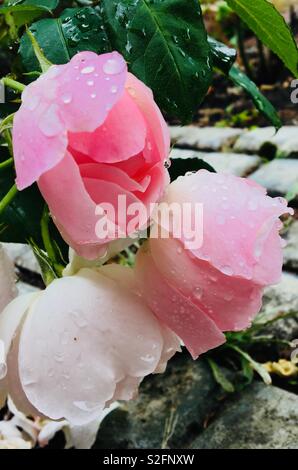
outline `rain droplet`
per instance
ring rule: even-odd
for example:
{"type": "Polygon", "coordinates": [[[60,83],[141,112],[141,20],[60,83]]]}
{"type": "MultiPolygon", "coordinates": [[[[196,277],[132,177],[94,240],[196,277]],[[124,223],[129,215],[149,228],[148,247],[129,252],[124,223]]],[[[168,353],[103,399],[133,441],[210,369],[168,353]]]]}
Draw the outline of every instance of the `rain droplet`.
{"type": "Polygon", "coordinates": [[[113,59],[108,59],[104,65],[103,67],[103,71],[107,74],[110,75],[114,75],[118,74],[123,71],[125,65],[124,61],[117,60],[113,59]]]}
{"type": "Polygon", "coordinates": [[[119,88],[115,85],[113,85],[110,90],[112,94],[113,94],[117,93],[118,89],[119,88]]]}
{"type": "Polygon", "coordinates": [[[96,93],[93,93],[90,95],[92,99],[96,98],[97,94],[96,96],[96,93]]]}
{"type": "Polygon", "coordinates": [[[72,100],[72,98],[71,94],[66,94],[62,96],[62,100],[64,104],[70,104],[72,100]]]}
{"type": "Polygon", "coordinates": [[[84,67],[81,71],[81,74],[89,74],[93,72],[94,72],[95,68],[94,66],[88,66],[84,67]]]}
{"type": "Polygon", "coordinates": [[[156,358],[152,355],[148,354],[144,356],[141,356],[141,360],[147,363],[152,363],[155,359],[156,358]]]}
{"type": "Polygon", "coordinates": [[[88,86],[93,86],[94,85],[94,81],[92,80],[88,80],[87,83],[88,86]]]}
{"type": "Polygon", "coordinates": [[[203,289],[200,287],[196,287],[194,291],[194,294],[195,298],[199,299],[200,300],[202,299],[203,293],[203,289]]]}
{"type": "Polygon", "coordinates": [[[84,411],[88,412],[96,410],[100,405],[97,403],[88,402],[82,401],[75,401],[74,400],[73,405],[82,411],[84,411]]]}
{"type": "Polygon", "coordinates": [[[127,90],[129,94],[133,97],[137,96],[136,95],[136,92],[134,88],[132,87],[128,87],[127,90]]]}
{"type": "Polygon", "coordinates": [[[229,276],[232,276],[233,275],[233,271],[231,267],[227,265],[220,268],[221,272],[229,276]]]}
{"type": "Polygon", "coordinates": [[[39,123],[39,128],[44,135],[48,137],[52,137],[58,134],[59,134],[59,132],[63,131],[63,126],[57,113],[56,105],[52,104],[48,109],[41,117],[39,123]]]}
{"type": "Polygon", "coordinates": [[[30,100],[26,101],[26,105],[28,109],[32,111],[37,108],[37,107],[40,102],[40,97],[37,95],[32,95],[31,97],[30,95],[30,100]]]}

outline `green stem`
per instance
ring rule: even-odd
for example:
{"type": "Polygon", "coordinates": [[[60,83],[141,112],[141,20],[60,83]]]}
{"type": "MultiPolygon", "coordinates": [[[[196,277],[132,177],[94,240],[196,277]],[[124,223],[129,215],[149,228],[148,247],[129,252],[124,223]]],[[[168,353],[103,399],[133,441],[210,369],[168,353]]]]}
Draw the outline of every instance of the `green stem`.
{"type": "Polygon", "coordinates": [[[12,201],[17,194],[18,192],[16,185],[14,184],[8,192],[0,202],[0,214],[2,214],[2,213],[5,209],[12,201]]]}
{"type": "Polygon", "coordinates": [[[1,163],[0,164],[0,171],[9,167],[13,165],[13,158],[10,158],[5,161],[1,163]]]}
{"type": "Polygon", "coordinates": [[[52,244],[50,235],[49,230],[49,226],[50,214],[47,206],[45,206],[42,217],[41,222],[41,232],[44,245],[45,248],[49,257],[52,261],[56,262],[56,254],[52,244]]]}
{"type": "Polygon", "coordinates": [[[19,92],[22,93],[26,87],[25,85],[8,77],[4,77],[3,79],[2,77],[2,83],[6,86],[19,92]]]}
{"type": "Polygon", "coordinates": [[[5,129],[3,133],[5,138],[7,142],[9,153],[12,157],[13,155],[13,147],[11,133],[9,129],[5,129]]]}

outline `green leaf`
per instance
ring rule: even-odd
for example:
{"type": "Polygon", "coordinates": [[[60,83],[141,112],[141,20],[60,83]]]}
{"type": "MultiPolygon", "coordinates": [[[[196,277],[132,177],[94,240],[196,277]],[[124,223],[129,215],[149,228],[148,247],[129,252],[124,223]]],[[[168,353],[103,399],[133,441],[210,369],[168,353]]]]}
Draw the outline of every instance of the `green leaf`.
{"type": "Polygon", "coordinates": [[[169,171],[171,180],[172,181],[176,180],[179,176],[183,176],[189,172],[196,172],[202,169],[205,169],[211,172],[215,172],[214,168],[202,159],[198,158],[185,158],[187,159],[179,158],[171,158],[169,171]]]}
{"type": "Polygon", "coordinates": [[[37,41],[35,37],[29,29],[28,28],[27,33],[27,34],[31,42],[34,52],[39,64],[40,68],[43,73],[45,72],[51,67],[52,63],[46,58],[37,41]]]}
{"type": "MultiPolygon", "coordinates": [[[[107,36],[103,29],[103,21],[101,15],[91,7],[80,8],[66,9],[60,17],[55,19],[46,19],[40,20],[35,23],[29,28],[35,37],[44,54],[49,61],[55,64],[62,64],[68,62],[78,51],[89,50],[98,53],[110,52],[111,48],[107,36]]],[[[21,39],[20,52],[25,67],[28,71],[37,70],[41,70],[28,37],[25,33],[21,39]]]]}
{"type": "Polygon", "coordinates": [[[273,5],[266,0],[226,0],[228,4],[239,16],[257,36],[261,41],[275,53],[276,53],[296,78],[298,76],[298,51],[296,42],[290,29],[287,25],[282,15],[276,9],[273,5]]]}
{"type": "Polygon", "coordinates": [[[114,48],[122,53],[128,62],[131,71],[152,89],[156,100],[161,109],[170,115],[178,118],[185,122],[190,120],[205,96],[212,79],[212,65],[209,59],[210,50],[198,0],[102,0],[101,4],[107,24],[107,30],[114,48]]]}
{"type": "Polygon", "coordinates": [[[248,76],[241,72],[237,66],[233,66],[230,70],[229,74],[229,78],[234,82],[234,84],[242,88],[249,94],[258,110],[273,124],[276,129],[279,129],[282,125],[281,121],[276,110],[270,102],[261,92],[257,86],[253,81],[248,78],[248,76]]]}
{"type": "Polygon", "coordinates": [[[211,50],[211,54],[213,65],[225,73],[228,74],[236,59],[237,53],[236,49],[228,47],[227,45],[214,39],[215,38],[208,37],[208,42],[211,50]]]}
{"type": "MultiPolygon", "coordinates": [[[[41,221],[45,202],[36,184],[18,193],[9,205],[5,209],[0,217],[0,242],[5,242],[26,243],[31,239],[40,247],[44,248],[41,232],[41,221]]],[[[8,167],[0,171],[0,201],[4,197],[15,182],[15,176],[13,167],[8,167]]],[[[49,228],[52,242],[56,244],[61,252],[61,256],[67,259],[68,251],[68,247],[61,237],[61,236],[51,220],[49,228]]],[[[5,160],[9,157],[7,149],[0,147],[0,161],[5,160]]]]}
{"type": "MultiPolygon", "coordinates": [[[[1,215],[0,224],[4,224],[5,228],[0,235],[0,241],[5,242],[25,243],[29,238],[33,238],[36,243],[41,243],[40,226],[40,221],[44,205],[43,199],[36,185],[34,185],[23,191],[18,193],[14,199],[1,215]]],[[[0,199],[2,199],[11,187],[13,185],[15,177],[12,169],[10,168],[0,173],[0,199]]]]}
{"type": "Polygon", "coordinates": [[[272,382],[270,375],[267,371],[263,365],[257,362],[247,353],[235,345],[227,343],[226,346],[227,347],[234,350],[235,351],[246,360],[248,361],[250,365],[260,376],[263,380],[266,385],[270,385],[272,382]]]}
{"type": "Polygon", "coordinates": [[[17,29],[26,24],[28,24],[45,13],[49,13],[53,11],[59,4],[59,0],[25,0],[16,4],[16,2],[12,5],[4,6],[0,7],[0,15],[5,15],[7,22],[11,28],[14,27],[17,29]],[[13,21],[13,25],[11,22],[11,17],[13,21]]]}
{"type": "Polygon", "coordinates": [[[221,386],[224,391],[228,393],[232,393],[236,391],[235,390],[233,383],[229,381],[221,369],[216,363],[215,361],[210,358],[207,358],[208,363],[210,367],[214,378],[217,383],[221,386]]]}

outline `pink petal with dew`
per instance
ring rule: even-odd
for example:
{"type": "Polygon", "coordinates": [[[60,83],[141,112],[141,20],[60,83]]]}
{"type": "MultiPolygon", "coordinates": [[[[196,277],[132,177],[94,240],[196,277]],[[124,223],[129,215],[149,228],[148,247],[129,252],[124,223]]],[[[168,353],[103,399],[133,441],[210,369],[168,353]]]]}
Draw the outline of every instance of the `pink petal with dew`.
{"type": "Polygon", "coordinates": [[[126,160],[139,153],[144,149],[147,130],[145,121],[139,109],[126,91],[111,110],[103,124],[91,133],[77,133],[69,135],[69,145],[76,150],[90,156],[94,161],[102,163],[112,163],[126,160]]]}
{"type": "MultiPolygon", "coordinates": [[[[203,204],[203,245],[196,249],[190,248],[194,255],[199,259],[207,261],[223,273],[248,279],[252,279],[257,283],[262,284],[262,279],[258,279],[258,270],[254,269],[263,257],[256,258],[255,253],[258,237],[262,234],[264,225],[277,220],[280,215],[292,212],[281,198],[272,198],[264,194],[264,189],[255,184],[251,184],[248,180],[231,175],[211,173],[205,170],[201,170],[195,174],[179,178],[169,186],[164,202],[177,202],[181,204],[186,202],[203,204]]],[[[276,278],[276,271],[277,267],[272,273],[272,283],[276,278]]],[[[182,236],[185,246],[189,246],[189,242],[182,236]]],[[[268,283],[270,278],[270,274],[268,269],[268,283]]]]}
{"type": "Polygon", "coordinates": [[[34,82],[27,86],[22,96],[22,105],[15,115],[13,131],[13,142],[18,188],[23,189],[39,179],[40,175],[55,167],[64,157],[68,143],[67,132],[92,132],[105,121],[107,115],[123,94],[127,75],[127,66],[121,55],[116,52],[109,54],[97,55],[92,52],[80,52],[68,64],[54,66],[34,82]]]}
{"type": "Polygon", "coordinates": [[[98,218],[95,213],[96,203],[92,200],[85,187],[80,174],[78,166],[68,153],[65,158],[54,168],[43,175],[38,182],[39,188],[43,196],[47,202],[51,211],[55,218],[55,222],[62,234],[65,240],[72,246],[76,246],[95,243],[99,246],[100,242],[95,234],[95,229],[98,218]]]}
{"type": "Polygon", "coordinates": [[[169,129],[158,107],[154,101],[152,91],[142,82],[129,72],[127,76],[126,88],[128,92],[140,109],[146,121],[149,131],[149,135],[153,137],[148,142],[150,152],[150,145],[156,143],[160,159],[164,160],[168,157],[170,150],[170,136],[169,129]]]}
{"type": "Polygon", "coordinates": [[[83,179],[90,178],[96,180],[104,180],[104,181],[116,184],[121,187],[127,191],[134,192],[138,191],[143,192],[147,189],[148,185],[150,182],[150,178],[147,174],[147,178],[140,182],[140,183],[133,179],[129,176],[123,171],[115,166],[108,165],[106,164],[94,163],[92,164],[81,164],[79,168],[81,175],[83,179]]]}
{"type": "Polygon", "coordinates": [[[242,278],[225,275],[207,262],[194,257],[190,251],[184,249],[180,241],[172,238],[164,239],[150,238],[151,253],[160,272],[170,284],[180,291],[182,295],[204,312],[212,319],[221,331],[238,331],[247,328],[254,316],[260,311],[263,288],[250,281],[242,278]]]}
{"type": "Polygon", "coordinates": [[[151,255],[147,250],[143,248],[138,252],[136,266],[136,274],[142,294],[145,300],[157,317],[170,329],[179,337],[181,338],[195,360],[201,354],[224,343],[225,337],[213,321],[205,312],[186,298],[164,278],[157,268],[151,255]]]}
{"type": "Polygon", "coordinates": [[[52,419],[66,418],[72,423],[80,425],[95,419],[102,411],[115,392],[116,385],[128,377],[143,377],[153,372],[159,363],[163,347],[163,339],[158,322],[139,298],[119,285],[114,281],[96,272],[84,268],[78,275],[57,280],[52,283],[38,300],[33,310],[28,314],[21,333],[19,351],[19,366],[21,382],[27,397],[34,406],[52,419]]]}

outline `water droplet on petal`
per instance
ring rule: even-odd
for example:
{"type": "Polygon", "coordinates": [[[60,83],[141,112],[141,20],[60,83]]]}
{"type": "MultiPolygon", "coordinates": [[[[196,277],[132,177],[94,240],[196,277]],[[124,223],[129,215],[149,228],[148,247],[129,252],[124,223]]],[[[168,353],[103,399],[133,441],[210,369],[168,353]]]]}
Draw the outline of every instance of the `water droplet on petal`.
{"type": "Polygon", "coordinates": [[[132,87],[128,87],[127,90],[129,94],[133,97],[137,96],[136,95],[136,92],[134,88],[132,87]]]}
{"type": "Polygon", "coordinates": [[[110,90],[112,94],[113,94],[117,93],[118,89],[119,88],[115,85],[113,85],[110,90]]]}
{"type": "Polygon", "coordinates": [[[220,268],[221,272],[229,276],[232,276],[233,274],[233,269],[229,266],[227,265],[220,268]]]}
{"type": "Polygon", "coordinates": [[[95,68],[94,66],[88,66],[84,67],[81,71],[81,74],[89,74],[93,72],[94,72],[95,68]]]}
{"type": "Polygon", "coordinates": [[[92,80],[88,80],[87,83],[88,86],[93,86],[94,85],[94,81],[92,80]]]}
{"type": "Polygon", "coordinates": [[[195,298],[199,299],[200,300],[202,299],[203,293],[203,289],[200,287],[196,287],[194,291],[194,294],[195,298]]]}
{"type": "Polygon", "coordinates": [[[58,134],[64,130],[64,127],[59,117],[58,112],[58,107],[54,104],[52,104],[48,109],[41,117],[39,123],[39,128],[44,135],[48,137],[52,137],[58,134]]]}
{"type": "Polygon", "coordinates": [[[70,94],[66,94],[62,96],[62,100],[64,104],[70,104],[72,100],[72,95],[70,94]]]}
{"type": "Polygon", "coordinates": [[[122,72],[125,66],[125,62],[120,60],[112,59],[108,59],[104,65],[103,67],[103,71],[107,74],[110,75],[114,75],[118,74],[122,72]]]}
{"type": "Polygon", "coordinates": [[[152,355],[148,354],[144,356],[141,356],[141,360],[147,363],[152,363],[155,359],[156,358],[152,355]]]}
{"type": "Polygon", "coordinates": [[[93,93],[90,95],[92,99],[96,98],[97,94],[96,96],[96,93],[93,93]]]}

